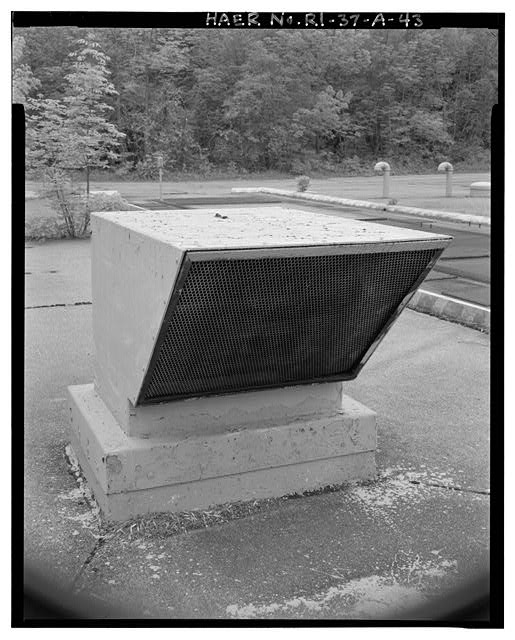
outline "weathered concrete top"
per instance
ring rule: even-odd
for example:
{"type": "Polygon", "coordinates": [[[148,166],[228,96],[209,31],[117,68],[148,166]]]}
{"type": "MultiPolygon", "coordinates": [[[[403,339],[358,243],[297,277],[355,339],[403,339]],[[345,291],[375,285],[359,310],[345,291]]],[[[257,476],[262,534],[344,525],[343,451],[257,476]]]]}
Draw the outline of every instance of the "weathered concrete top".
{"type": "Polygon", "coordinates": [[[140,234],[174,246],[181,250],[208,249],[227,249],[327,245],[448,240],[449,236],[347,219],[293,209],[262,207],[264,208],[216,209],[188,211],[178,210],[154,211],[128,211],[93,213],[94,217],[108,221],[140,234]]]}

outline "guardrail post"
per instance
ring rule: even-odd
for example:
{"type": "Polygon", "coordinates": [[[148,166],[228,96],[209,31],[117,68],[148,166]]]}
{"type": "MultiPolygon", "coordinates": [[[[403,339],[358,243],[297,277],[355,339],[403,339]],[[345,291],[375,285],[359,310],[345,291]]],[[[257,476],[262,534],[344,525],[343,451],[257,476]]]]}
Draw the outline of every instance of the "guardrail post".
{"type": "Polygon", "coordinates": [[[390,165],[386,162],[377,162],[374,168],[375,172],[383,176],[383,198],[390,198],[390,170],[391,172],[390,165]]]}
{"type": "Polygon", "coordinates": [[[438,167],[438,172],[446,172],[446,194],[445,192],[446,197],[452,197],[452,187],[453,165],[448,162],[441,162],[438,167]]]}

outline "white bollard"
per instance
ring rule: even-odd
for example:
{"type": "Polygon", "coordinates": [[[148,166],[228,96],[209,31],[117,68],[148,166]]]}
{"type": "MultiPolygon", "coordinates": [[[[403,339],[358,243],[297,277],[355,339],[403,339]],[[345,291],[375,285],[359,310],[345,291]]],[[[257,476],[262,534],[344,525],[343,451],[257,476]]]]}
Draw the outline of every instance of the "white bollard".
{"type": "Polygon", "coordinates": [[[438,167],[438,172],[446,172],[446,194],[445,192],[446,197],[452,197],[452,187],[453,165],[448,162],[441,162],[438,167]]]}
{"type": "Polygon", "coordinates": [[[386,162],[381,161],[377,163],[374,167],[375,172],[383,175],[383,198],[389,198],[390,194],[390,165],[386,162]]]}

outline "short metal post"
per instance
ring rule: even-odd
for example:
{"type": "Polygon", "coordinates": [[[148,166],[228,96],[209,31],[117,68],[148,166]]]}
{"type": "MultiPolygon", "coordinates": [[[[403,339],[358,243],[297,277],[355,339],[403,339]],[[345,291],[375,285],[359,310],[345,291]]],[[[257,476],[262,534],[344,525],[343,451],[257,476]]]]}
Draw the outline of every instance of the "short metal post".
{"type": "Polygon", "coordinates": [[[377,162],[374,168],[375,172],[383,175],[383,198],[390,198],[390,176],[391,170],[390,165],[386,162],[377,162]]]}
{"type": "Polygon", "coordinates": [[[453,165],[448,162],[442,162],[438,167],[438,172],[446,172],[446,194],[445,192],[446,197],[452,197],[452,187],[453,165]]]}
{"type": "Polygon", "coordinates": [[[164,162],[163,160],[163,156],[161,155],[157,155],[156,157],[158,169],[159,169],[159,201],[163,200],[162,193],[162,174],[163,176],[162,170],[164,162]]]}

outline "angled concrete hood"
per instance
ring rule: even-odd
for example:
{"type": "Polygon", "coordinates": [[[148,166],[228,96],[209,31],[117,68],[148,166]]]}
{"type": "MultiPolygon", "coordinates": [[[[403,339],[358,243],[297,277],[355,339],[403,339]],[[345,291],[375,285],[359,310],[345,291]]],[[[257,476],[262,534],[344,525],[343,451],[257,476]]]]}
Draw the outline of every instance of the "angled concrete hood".
{"type": "Polygon", "coordinates": [[[93,321],[96,352],[96,386],[115,415],[122,420],[130,406],[217,394],[354,378],[451,239],[446,236],[289,209],[272,208],[222,210],[93,213],[93,321]]]}

